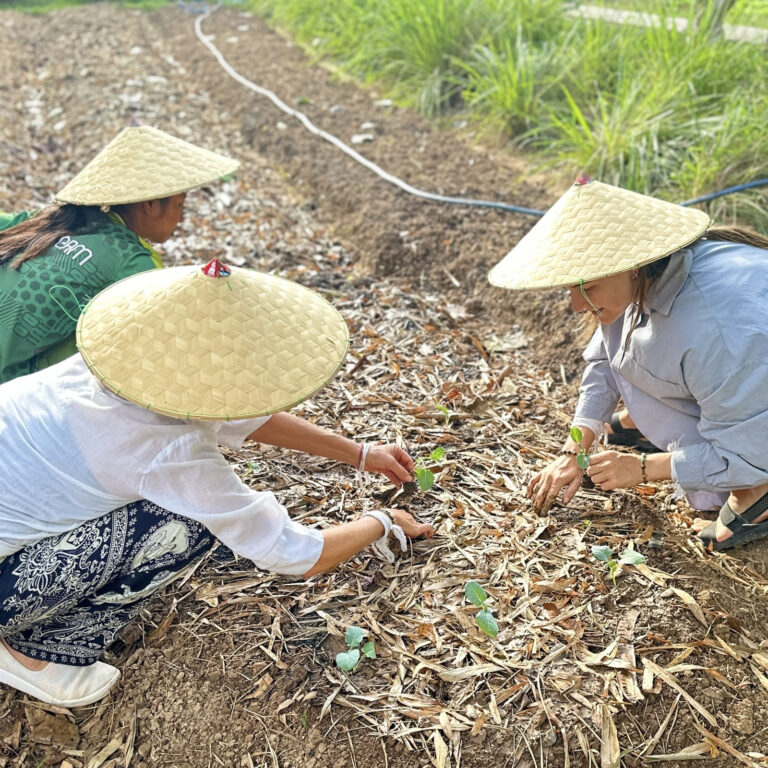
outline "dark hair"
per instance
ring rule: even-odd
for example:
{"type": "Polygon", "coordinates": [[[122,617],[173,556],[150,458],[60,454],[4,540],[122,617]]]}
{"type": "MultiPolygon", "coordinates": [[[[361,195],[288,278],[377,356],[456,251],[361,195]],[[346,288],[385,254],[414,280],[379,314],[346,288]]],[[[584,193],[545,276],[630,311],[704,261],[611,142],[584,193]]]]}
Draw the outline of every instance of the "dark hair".
{"type": "MultiPolygon", "coordinates": [[[[104,215],[99,206],[76,205],[67,203],[56,203],[43,209],[28,219],[19,223],[0,233],[0,266],[8,265],[10,269],[16,269],[25,262],[41,254],[62,236],[67,235],[87,234],[95,231],[99,222],[103,220],[104,215]]],[[[111,206],[110,210],[125,218],[135,203],[111,206]]],[[[169,198],[164,198],[159,201],[167,206],[169,198]]]]}
{"type": "Polygon", "coordinates": [[[744,244],[768,250],[768,238],[759,233],[745,228],[731,227],[716,227],[707,231],[705,238],[708,240],[732,242],[744,244]]]}
{"type": "Polygon", "coordinates": [[[16,269],[24,262],[35,257],[44,251],[63,235],[81,234],[93,230],[98,219],[103,216],[98,207],[67,204],[55,204],[45,208],[31,217],[0,233],[0,266],[14,259],[9,265],[11,269],[16,269]]]}

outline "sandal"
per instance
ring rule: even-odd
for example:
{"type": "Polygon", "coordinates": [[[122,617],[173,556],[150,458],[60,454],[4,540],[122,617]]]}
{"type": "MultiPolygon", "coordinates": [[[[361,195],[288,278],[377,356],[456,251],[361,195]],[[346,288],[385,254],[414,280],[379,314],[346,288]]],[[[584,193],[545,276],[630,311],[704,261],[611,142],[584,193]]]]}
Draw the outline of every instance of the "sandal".
{"type": "Polygon", "coordinates": [[[743,514],[734,513],[727,502],[721,507],[717,518],[732,532],[732,536],[721,542],[716,541],[717,520],[710,523],[698,534],[706,549],[713,551],[722,551],[736,548],[755,540],[768,536],[768,519],[756,525],[752,522],[768,509],[768,492],[751,505],[743,514]]]}
{"type": "Polygon", "coordinates": [[[638,429],[625,427],[621,424],[618,411],[612,415],[610,422],[612,433],[607,435],[607,440],[608,444],[625,446],[637,449],[646,453],[654,453],[661,452],[659,448],[645,438],[638,429]]]}

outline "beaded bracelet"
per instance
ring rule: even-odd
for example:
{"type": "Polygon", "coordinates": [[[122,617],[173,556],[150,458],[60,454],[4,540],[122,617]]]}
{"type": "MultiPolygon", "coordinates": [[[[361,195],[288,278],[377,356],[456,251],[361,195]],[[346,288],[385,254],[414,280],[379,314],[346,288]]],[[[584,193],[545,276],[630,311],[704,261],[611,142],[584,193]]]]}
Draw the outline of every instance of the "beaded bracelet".
{"type": "Polygon", "coordinates": [[[560,450],[560,455],[565,455],[578,456],[578,452],[570,450],[564,448],[560,450]]]}
{"type": "Polygon", "coordinates": [[[642,482],[644,484],[648,482],[646,467],[646,461],[647,457],[645,453],[642,453],[640,457],[641,462],[642,482]]]}

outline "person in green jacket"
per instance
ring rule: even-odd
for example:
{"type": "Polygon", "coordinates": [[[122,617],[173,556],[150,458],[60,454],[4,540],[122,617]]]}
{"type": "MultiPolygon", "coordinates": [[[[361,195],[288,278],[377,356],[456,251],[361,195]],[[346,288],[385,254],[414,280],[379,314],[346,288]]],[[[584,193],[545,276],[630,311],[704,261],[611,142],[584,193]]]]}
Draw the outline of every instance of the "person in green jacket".
{"type": "Polygon", "coordinates": [[[76,352],[74,333],[79,313],[89,300],[107,286],[134,273],[163,267],[161,257],[151,244],[167,241],[181,221],[186,191],[233,173],[239,165],[238,161],[196,146],[149,126],[125,128],[57,194],[52,204],[38,212],[0,213],[0,384],[49,366],[76,352]]]}

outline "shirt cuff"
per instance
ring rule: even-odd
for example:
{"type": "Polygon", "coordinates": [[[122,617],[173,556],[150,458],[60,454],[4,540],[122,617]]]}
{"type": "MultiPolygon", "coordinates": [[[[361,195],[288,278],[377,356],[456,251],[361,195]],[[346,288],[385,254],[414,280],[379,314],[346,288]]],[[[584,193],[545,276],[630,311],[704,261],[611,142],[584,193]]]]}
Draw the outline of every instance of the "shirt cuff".
{"type": "Polygon", "coordinates": [[[594,434],[595,438],[595,442],[598,442],[604,430],[604,422],[600,420],[585,418],[578,418],[578,417],[573,420],[572,425],[578,427],[584,427],[590,429],[594,434]]]}
{"type": "Polygon", "coordinates": [[[260,568],[273,572],[289,575],[302,575],[311,569],[319,560],[324,544],[324,538],[319,530],[311,529],[292,520],[288,520],[281,533],[268,555],[259,559],[255,564],[260,568]]]}
{"type": "Polygon", "coordinates": [[[224,422],[214,422],[214,430],[216,433],[218,443],[234,450],[240,449],[243,445],[248,436],[265,424],[272,416],[268,416],[224,422]]]}

